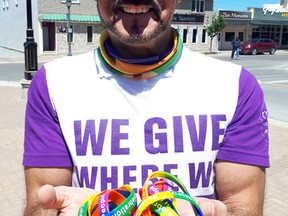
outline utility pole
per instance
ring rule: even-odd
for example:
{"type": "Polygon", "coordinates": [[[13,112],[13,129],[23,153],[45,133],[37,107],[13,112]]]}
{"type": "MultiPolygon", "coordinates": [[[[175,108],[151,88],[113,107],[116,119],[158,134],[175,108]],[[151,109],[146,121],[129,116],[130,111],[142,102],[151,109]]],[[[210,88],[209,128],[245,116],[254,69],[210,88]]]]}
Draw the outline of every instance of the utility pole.
{"type": "Polygon", "coordinates": [[[68,54],[67,54],[68,56],[72,56],[71,47],[71,38],[72,30],[70,22],[70,8],[72,4],[72,1],[70,0],[66,0],[66,5],[68,10],[67,17],[67,28],[66,26],[67,31],[68,47],[68,54]]]}

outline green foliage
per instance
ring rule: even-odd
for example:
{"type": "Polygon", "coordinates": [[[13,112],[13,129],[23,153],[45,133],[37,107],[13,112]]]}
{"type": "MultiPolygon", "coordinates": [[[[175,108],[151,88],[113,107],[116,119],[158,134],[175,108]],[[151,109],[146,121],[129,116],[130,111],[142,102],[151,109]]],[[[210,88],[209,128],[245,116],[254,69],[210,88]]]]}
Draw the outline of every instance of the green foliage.
{"type": "Polygon", "coordinates": [[[226,27],[227,24],[226,21],[225,21],[223,16],[219,15],[220,16],[215,17],[214,16],[210,25],[206,26],[205,27],[207,34],[211,39],[215,37],[222,29],[226,27]]]}
{"type": "Polygon", "coordinates": [[[212,19],[212,20],[211,24],[204,27],[206,31],[208,36],[211,38],[210,43],[210,52],[212,52],[212,43],[213,39],[221,30],[227,26],[227,25],[226,21],[225,21],[223,16],[220,15],[216,17],[214,16],[212,19]]]}

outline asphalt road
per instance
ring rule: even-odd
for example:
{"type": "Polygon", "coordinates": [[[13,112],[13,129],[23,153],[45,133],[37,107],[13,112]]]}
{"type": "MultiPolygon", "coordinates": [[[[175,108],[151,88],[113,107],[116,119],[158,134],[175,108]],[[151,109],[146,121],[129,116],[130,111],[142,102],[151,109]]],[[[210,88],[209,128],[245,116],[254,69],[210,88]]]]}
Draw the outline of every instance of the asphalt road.
{"type": "MultiPolygon", "coordinates": [[[[213,57],[226,61],[230,61],[243,66],[249,70],[261,83],[265,96],[265,98],[270,118],[281,121],[288,122],[288,55],[288,51],[284,50],[278,50],[275,55],[264,54],[260,54],[255,56],[251,55],[241,55],[239,60],[230,60],[230,51],[223,52],[219,55],[213,55],[213,57]]],[[[18,82],[24,78],[24,72],[25,66],[23,62],[10,62],[6,63],[0,63],[0,81],[18,82]]],[[[40,68],[43,63],[39,61],[38,68],[40,68]]]]}
{"type": "Polygon", "coordinates": [[[280,51],[274,55],[264,54],[260,54],[255,56],[251,55],[240,55],[240,60],[231,60],[229,54],[228,56],[220,55],[214,57],[226,61],[232,61],[235,63],[243,66],[251,72],[260,82],[265,95],[266,104],[269,112],[269,117],[273,119],[281,121],[288,122],[288,60],[288,52],[280,51]]]}

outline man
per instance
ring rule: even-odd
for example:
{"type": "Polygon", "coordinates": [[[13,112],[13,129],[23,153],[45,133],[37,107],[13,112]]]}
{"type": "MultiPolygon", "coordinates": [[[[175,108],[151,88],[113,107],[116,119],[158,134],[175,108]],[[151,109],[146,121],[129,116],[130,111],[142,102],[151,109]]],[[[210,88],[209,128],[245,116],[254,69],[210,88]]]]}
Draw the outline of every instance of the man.
{"type": "Polygon", "coordinates": [[[237,60],[241,59],[239,57],[239,50],[241,41],[240,40],[238,36],[231,42],[232,46],[231,59],[234,59],[234,55],[236,51],[236,58],[237,60]]]}
{"type": "MultiPolygon", "coordinates": [[[[107,29],[101,36],[100,47],[93,52],[77,56],[59,59],[46,64],[35,74],[29,89],[26,116],[24,161],[27,192],[27,203],[25,215],[76,215],[81,202],[92,193],[128,184],[135,188],[137,193],[151,171],[162,170],[171,173],[179,178],[197,200],[205,216],[248,215],[263,216],[263,209],[265,182],[265,167],[269,167],[267,115],[263,93],[256,79],[248,72],[240,66],[210,58],[190,51],[184,47],[177,32],[169,26],[178,0],[97,0],[98,11],[103,23],[107,29]]],[[[193,215],[191,207],[185,203],[180,203],[178,207],[180,215],[193,215]]]]}

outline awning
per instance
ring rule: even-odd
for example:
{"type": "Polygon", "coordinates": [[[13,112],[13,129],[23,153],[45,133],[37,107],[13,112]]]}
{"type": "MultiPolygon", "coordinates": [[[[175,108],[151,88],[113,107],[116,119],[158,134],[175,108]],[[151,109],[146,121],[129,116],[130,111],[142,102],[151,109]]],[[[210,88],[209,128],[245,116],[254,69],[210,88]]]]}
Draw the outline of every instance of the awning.
{"type": "Polygon", "coordinates": [[[264,24],[268,25],[266,24],[271,25],[287,25],[288,22],[283,20],[276,20],[278,21],[274,20],[251,20],[251,23],[257,25],[264,25],[264,24]]]}
{"type": "Polygon", "coordinates": [[[226,22],[228,26],[251,26],[251,20],[234,20],[230,19],[232,20],[225,20],[225,22],[226,22]]]}
{"type": "MultiPolygon", "coordinates": [[[[70,17],[70,21],[73,22],[100,22],[100,18],[99,16],[85,15],[72,15],[71,13],[70,17]]],[[[43,13],[38,16],[40,16],[40,20],[45,21],[67,21],[67,15],[65,14],[57,14],[43,13]]]]}

